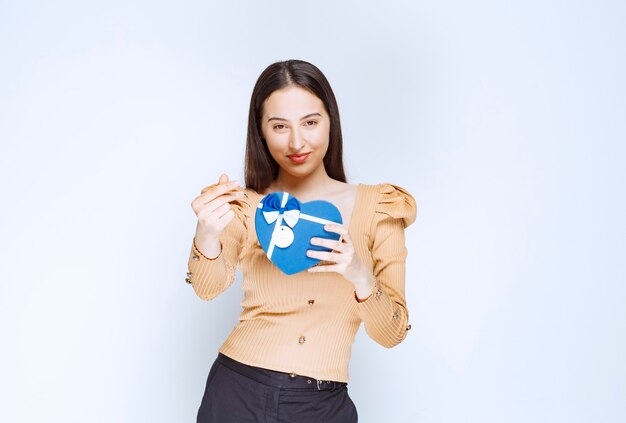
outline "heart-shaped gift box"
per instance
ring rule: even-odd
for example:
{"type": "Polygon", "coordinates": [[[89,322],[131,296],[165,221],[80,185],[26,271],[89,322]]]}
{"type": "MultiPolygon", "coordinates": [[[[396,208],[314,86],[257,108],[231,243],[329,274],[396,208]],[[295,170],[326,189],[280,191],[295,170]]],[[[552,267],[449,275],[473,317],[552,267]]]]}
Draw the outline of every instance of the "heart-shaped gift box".
{"type": "Polygon", "coordinates": [[[285,192],[274,192],[263,197],[258,204],[255,215],[255,226],[258,239],[261,246],[270,260],[288,276],[309,268],[320,262],[320,260],[306,256],[306,250],[331,251],[327,248],[310,244],[311,238],[316,237],[337,240],[341,237],[338,233],[324,231],[324,224],[343,224],[342,218],[338,209],[330,202],[319,200],[302,203],[295,197],[285,192]]]}

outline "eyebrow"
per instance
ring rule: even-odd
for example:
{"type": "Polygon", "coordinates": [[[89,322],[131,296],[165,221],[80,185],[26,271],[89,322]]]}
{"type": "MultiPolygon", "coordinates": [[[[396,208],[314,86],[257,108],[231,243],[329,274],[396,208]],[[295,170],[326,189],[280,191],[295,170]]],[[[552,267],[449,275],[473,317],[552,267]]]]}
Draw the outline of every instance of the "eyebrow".
{"type": "MultiPolygon", "coordinates": [[[[302,120],[315,116],[319,116],[319,117],[323,116],[319,113],[315,112],[302,117],[302,118],[299,119],[302,120]]],[[[273,120],[284,121],[288,121],[287,119],[279,117],[272,117],[268,119],[268,122],[273,120]]]]}

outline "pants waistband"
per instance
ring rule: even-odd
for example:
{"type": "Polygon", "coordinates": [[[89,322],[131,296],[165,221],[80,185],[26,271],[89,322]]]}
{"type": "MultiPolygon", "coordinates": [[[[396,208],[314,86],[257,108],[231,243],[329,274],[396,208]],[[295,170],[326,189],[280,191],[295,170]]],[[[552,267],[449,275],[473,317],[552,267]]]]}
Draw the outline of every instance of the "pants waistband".
{"type": "Polygon", "coordinates": [[[217,359],[219,363],[242,375],[261,383],[279,388],[301,390],[326,391],[339,389],[348,385],[342,382],[328,381],[319,380],[309,377],[286,373],[250,366],[235,360],[219,352],[217,359]]]}

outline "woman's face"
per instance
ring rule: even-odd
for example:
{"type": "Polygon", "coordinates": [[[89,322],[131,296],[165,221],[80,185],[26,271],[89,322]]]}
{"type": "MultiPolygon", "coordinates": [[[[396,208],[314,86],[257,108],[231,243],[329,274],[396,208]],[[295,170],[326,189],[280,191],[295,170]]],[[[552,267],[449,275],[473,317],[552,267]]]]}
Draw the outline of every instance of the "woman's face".
{"type": "Polygon", "coordinates": [[[296,86],[291,86],[273,92],[265,101],[263,105],[262,126],[262,134],[267,144],[269,151],[280,167],[281,171],[296,177],[305,177],[323,168],[323,159],[329,146],[330,120],[322,102],[318,97],[306,90],[296,86]]]}

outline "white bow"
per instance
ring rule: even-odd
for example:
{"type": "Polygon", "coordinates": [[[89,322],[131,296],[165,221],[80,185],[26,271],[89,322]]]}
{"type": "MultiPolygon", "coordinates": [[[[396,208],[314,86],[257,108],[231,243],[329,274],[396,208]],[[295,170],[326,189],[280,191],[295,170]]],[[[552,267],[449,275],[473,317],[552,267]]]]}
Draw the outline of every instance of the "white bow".
{"type": "MultiPolygon", "coordinates": [[[[285,211],[283,215],[283,219],[289,227],[293,228],[299,220],[300,214],[300,210],[293,209],[295,210],[289,210],[285,211]]],[[[280,213],[279,211],[263,211],[264,218],[268,224],[272,224],[277,220],[280,213]]]]}

